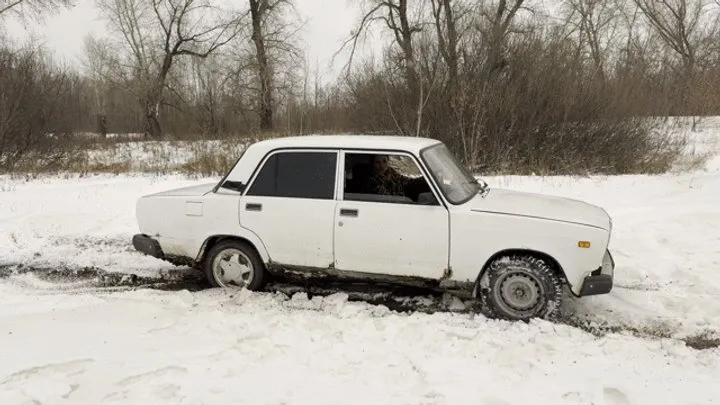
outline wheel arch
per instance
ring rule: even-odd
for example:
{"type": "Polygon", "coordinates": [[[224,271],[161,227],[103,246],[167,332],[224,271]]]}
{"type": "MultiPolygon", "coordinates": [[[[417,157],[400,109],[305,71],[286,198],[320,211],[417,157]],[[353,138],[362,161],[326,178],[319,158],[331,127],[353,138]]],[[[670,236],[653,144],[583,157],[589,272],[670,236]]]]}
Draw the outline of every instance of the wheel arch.
{"type": "Polygon", "coordinates": [[[247,244],[254,249],[265,266],[269,261],[269,257],[265,251],[258,248],[258,246],[251,240],[242,236],[226,234],[221,234],[217,235],[213,235],[205,239],[196,258],[196,263],[202,263],[205,259],[207,252],[214,246],[222,241],[233,240],[247,244]]]}
{"type": "Polygon", "coordinates": [[[499,251],[492,255],[483,265],[477,277],[473,291],[473,296],[477,298],[479,284],[481,279],[489,267],[489,265],[502,256],[523,255],[533,257],[544,261],[549,265],[559,278],[562,285],[567,284],[567,278],[564,270],[557,260],[552,256],[544,252],[543,252],[530,249],[516,248],[499,251]]]}

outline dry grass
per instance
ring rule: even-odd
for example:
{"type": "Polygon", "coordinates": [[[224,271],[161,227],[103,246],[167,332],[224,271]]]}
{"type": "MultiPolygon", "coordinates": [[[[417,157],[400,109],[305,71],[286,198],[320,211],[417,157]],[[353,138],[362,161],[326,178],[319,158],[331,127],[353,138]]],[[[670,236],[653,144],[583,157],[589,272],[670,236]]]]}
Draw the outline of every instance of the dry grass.
{"type": "Polygon", "coordinates": [[[85,174],[94,173],[106,173],[111,174],[134,173],[171,174],[177,173],[200,176],[221,176],[234,164],[248,143],[247,139],[217,141],[119,142],[110,142],[86,143],[72,153],[64,153],[61,158],[53,158],[29,154],[4,173],[20,175],[31,174],[50,174],[73,173],[85,174]]]}
{"type": "Polygon", "coordinates": [[[243,145],[232,144],[216,150],[199,148],[194,149],[192,158],[186,163],[182,165],[180,169],[185,173],[191,175],[208,176],[223,176],[234,165],[244,148],[243,145]]]}
{"type": "Polygon", "coordinates": [[[673,169],[674,172],[684,172],[695,171],[704,169],[709,159],[713,156],[713,152],[709,152],[697,153],[691,152],[682,155],[676,160],[673,169]]]}

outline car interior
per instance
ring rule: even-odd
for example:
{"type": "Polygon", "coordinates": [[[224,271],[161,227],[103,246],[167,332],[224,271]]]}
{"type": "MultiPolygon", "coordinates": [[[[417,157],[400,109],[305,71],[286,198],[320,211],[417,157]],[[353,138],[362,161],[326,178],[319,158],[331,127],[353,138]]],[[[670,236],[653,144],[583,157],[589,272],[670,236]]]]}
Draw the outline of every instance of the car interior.
{"type": "Polygon", "coordinates": [[[399,155],[385,155],[365,153],[347,153],[345,157],[345,165],[344,200],[427,205],[439,205],[427,182],[414,161],[410,157],[399,155]],[[384,165],[388,166],[383,170],[384,165]]]}

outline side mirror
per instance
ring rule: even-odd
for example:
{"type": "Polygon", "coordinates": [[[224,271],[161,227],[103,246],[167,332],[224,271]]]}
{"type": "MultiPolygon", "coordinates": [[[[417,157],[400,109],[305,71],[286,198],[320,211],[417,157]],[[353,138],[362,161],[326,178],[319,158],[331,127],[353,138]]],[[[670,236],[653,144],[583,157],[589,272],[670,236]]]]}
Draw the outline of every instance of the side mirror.
{"type": "Polygon", "coordinates": [[[438,205],[438,201],[437,200],[432,192],[423,192],[418,195],[418,204],[423,205],[438,205]]]}

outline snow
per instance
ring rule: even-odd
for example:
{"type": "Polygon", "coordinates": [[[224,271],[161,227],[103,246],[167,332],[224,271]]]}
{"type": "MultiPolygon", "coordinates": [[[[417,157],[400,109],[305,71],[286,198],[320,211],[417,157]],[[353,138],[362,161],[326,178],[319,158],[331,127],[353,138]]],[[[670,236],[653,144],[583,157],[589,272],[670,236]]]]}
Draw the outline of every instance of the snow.
{"type": "Polygon", "coordinates": [[[30,398],[46,403],[255,403],[370,404],[465,403],[471,400],[496,404],[557,403],[707,403],[720,392],[714,378],[720,369],[717,353],[698,352],[671,341],[646,341],[617,335],[599,339],[570,327],[543,322],[513,323],[450,315],[397,314],[363,303],[348,303],[341,294],[310,301],[300,294],[286,300],[282,296],[241,293],[234,296],[214,290],[195,294],[138,291],[114,295],[44,297],[42,306],[31,296],[13,302],[14,306],[32,305],[35,312],[18,316],[6,308],[2,311],[3,347],[23,348],[6,352],[1,367],[0,402],[19,403],[30,398]]]}
{"type": "MultiPolygon", "coordinates": [[[[461,312],[398,312],[381,305],[350,301],[346,292],[309,298],[306,294],[231,292],[217,290],[181,291],[99,286],[96,277],[106,271],[159,279],[191,272],[134,252],[129,242],[136,229],[133,204],[140,195],[217,180],[141,174],[43,177],[27,180],[0,176],[0,404],[42,403],[47,404],[180,404],[226,403],[241,404],[432,404],[455,403],[511,404],[712,404],[720,397],[720,349],[695,350],[680,339],[701,335],[720,337],[720,120],[709,120],[692,134],[696,153],[713,153],[705,168],[656,176],[529,177],[511,176],[484,178],[490,185],[578,198],[605,207],[615,221],[611,248],[617,263],[615,289],[608,295],[576,299],[568,297],[562,309],[576,323],[589,323],[583,328],[540,320],[527,323],[490,320],[480,315],[461,312]],[[609,333],[587,333],[594,325],[609,333]],[[46,276],[60,268],[57,278],[46,276]]],[[[452,308],[465,307],[453,300],[452,308]]]]}
{"type": "Polygon", "coordinates": [[[170,173],[178,171],[184,165],[201,156],[205,153],[215,153],[219,150],[231,156],[238,156],[249,140],[228,140],[222,141],[215,140],[211,141],[169,141],[165,142],[159,141],[111,143],[103,147],[91,149],[84,154],[90,166],[100,166],[127,165],[132,172],[157,172],[170,173]]]}

